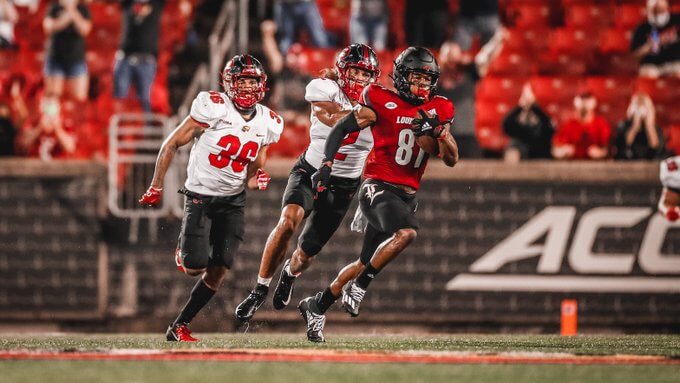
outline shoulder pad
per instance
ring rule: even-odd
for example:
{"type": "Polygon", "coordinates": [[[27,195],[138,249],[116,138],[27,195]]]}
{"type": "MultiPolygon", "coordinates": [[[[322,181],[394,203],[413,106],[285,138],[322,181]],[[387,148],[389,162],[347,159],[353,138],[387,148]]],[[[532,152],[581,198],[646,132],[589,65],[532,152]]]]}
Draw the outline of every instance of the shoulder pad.
{"type": "Polygon", "coordinates": [[[190,114],[192,118],[199,122],[210,124],[215,120],[226,115],[227,113],[227,106],[230,101],[223,93],[217,92],[208,92],[204,91],[199,93],[192,103],[190,114]]]}
{"type": "Polygon", "coordinates": [[[314,102],[333,101],[339,90],[339,86],[335,81],[328,79],[316,78],[309,82],[306,88],[305,96],[305,100],[309,102],[314,102]]]}

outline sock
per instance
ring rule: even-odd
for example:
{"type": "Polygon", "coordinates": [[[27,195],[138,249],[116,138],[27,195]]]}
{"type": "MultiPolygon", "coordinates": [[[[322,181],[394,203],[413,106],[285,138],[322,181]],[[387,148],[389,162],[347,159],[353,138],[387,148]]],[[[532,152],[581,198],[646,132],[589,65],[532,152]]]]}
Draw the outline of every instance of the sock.
{"type": "Polygon", "coordinates": [[[288,263],[284,269],[285,275],[295,278],[299,276],[302,273],[298,273],[296,274],[292,273],[290,267],[290,263],[288,263]]]}
{"type": "Polygon", "coordinates": [[[191,292],[190,298],[178,316],[173,323],[173,325],[180,323],[185,323],[187,324],[191,322],[195,316],[207,303],[214,295],[215,291],[209,288],[202,279],[199,279],[191,292]]]}
{"type": "Polygon", "coordinates": [[[263,278],[258,275],[257,282],[258,285],[262,285],[268,287],[269,287],[272,280],[272,278],[263,278]]]}
{"type": "Polygon", "coordinates": [[[316,297],[318,298],[315,301],[320,313],[323,314],[332,306],[339,297],[335,297],[332,293],[330,287],[325,289],[321,295],[316,297]]]}
{"type": "Polygon", "coordinates": [[[376,269],[369,261],[362,273],[358,276],[356,280],[356,284],[362,289],[366,290],[369,285],[375,277],[376,277],[380,270],[376,269]]]}

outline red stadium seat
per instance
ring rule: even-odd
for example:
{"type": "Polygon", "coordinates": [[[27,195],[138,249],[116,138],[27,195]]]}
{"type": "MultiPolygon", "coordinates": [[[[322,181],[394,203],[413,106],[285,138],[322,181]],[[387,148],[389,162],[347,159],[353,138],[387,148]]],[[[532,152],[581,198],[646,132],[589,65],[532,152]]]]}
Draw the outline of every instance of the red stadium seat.
{"type": "Polygon", "coordinates": [[[521,93],[524,84],[526,80],[522,78],[512,77],[486,77],[477,84],[476,91],[476,100],[481,101],[498,101],[510,103],[516,103],[521,93]]]}
{"type": "Polygon", "coordinates": [[[641,91],[649,95],[655,103],[668,103],[673,102],[677,103],[680,98],[680,79],[659,79],[639,78],[636,85],[636,90],[641,91]]]}
{"type": "Polygon", "coordinates": [[[598,31],[593,30],[564,28],[560,28],[552,31],[550,35],[550,46],[553,52],[580,55],[591,55],[595,50],[599,40],[599,35],[598,31]]]}
{"type": "Polygon", "coordinates": [[[528,53],[512,52],[502,51],[500,55],[491,63],[489,70],[489,75],[514,76],[530,76],[534,71],[533,57],[528,53]]]}
{"type": "Polygon", "coordinates": [[[614,15],[613,8],[606,6],[601,6],[589,4],[575,4],[566,8],[565,13],[565,23],[567,27],[574,28],[581,28],[588,29],[605,27],[610,25],[614,15]]]}
{"type": "Polygon", "coordinates": [[[678,125],[673,125],[666,129],[665,130],[667,134],[667,139],[666,148],[672,152],[676,155],[680,155],[680,124],[678,125]]]}
{"type": "Polygon", "coordinates": [[[570,103],[577,91],[579,83],[579,78],[561,77],[534,77],[529,80],[538,102],[545,105],[553,103],[558,104],[563,104],[570,103]]]}
{"type": "Polygon", "coordinates": [[[641,1],[639,4],[625,4],[618,6],[615,12],[616,15],[615,20],[615,25],[620,28],[627,29],[632,29],[645,20],[645,8],[641,1]]]}
{"type": "Polygon", "coordinates": [[[551,12],[549,6],[542,4],[516,4],[508,7],[507,16],[511,24],[517,28],[526,29],[530,29],[540,27],[546,27],[550,25],[551,12]]]}
{"type": "Polygon", "coordinates": [[[598,58],[603,68],[602,73],[606,73],[615,76],[636,76],[640,65],[629,53],[622,53],[620,54],[612,54],[598,58]]]}
{"type": "Polygon", "coordinates": [[[314,77],[318,76],[320,71],[325,68],[332,67],[334,64],[337,53],[336,49],[324,49],[303,47],[299,44],[294,44],[289,50],[287,54],[288,55],[287,62],[294,62],[295,66],[299,67],[302,72],[307,73],[314,77]]]}
{"type": "Polygon", "coordinates": [[[631,31],[619,28],[612,28],[604,31],[600,37],[599,49],[601,53],[607,54],[616,53],[629,53],[632,36],[632,32],[631,31]]]}
{"type": "Polygon", "coordinates": [[[621,102],[626,103],[630,98],[633,92],[634,86],[634,82],[632,78],[626,77],[590,77],[586,79],[586,86],[601,103],[607,102],[610,103],[616,103],[621,102]]]}
{"type": "Polygon", "coordinates": [[[508,142],[508,137],[503,133],[502,124],[503,119],[514,106],[514,103],[482,102],[476,102],[475,135],[481,147],[486,150],[497,152],[504,150],[508,142]]]}
{"type": "Polygon", "coordinates": [[[555,76],[581,76],[585,75],[587,71],[587,67],[590,57],[581,55],[560,54],[556,54],[548,52],[538,57],[538,73],[542,75],[555,76]]]}

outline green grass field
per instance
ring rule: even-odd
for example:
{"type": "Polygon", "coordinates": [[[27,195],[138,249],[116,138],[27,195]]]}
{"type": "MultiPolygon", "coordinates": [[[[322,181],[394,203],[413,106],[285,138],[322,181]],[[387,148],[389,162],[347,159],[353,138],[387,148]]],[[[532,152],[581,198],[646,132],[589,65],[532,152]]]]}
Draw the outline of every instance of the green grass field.
{"type": "MultiPolygon", "coordinates": [[[[617,382],[680,382],[680,365],[664,366],[599,365],[457,364],[406,364],[390,363],[372,364],[322,363],[162,361],[23,361],[1,360],[0,365],[0,382],[116,382],[296,382],[428,382],[617,382]]],[[[32,335],[0,334],[0,351],[19,351],[24,350],[65,352],[80,351],[105,352],[116,349],[264,349],[276,348],[367,351],[438,351],[465,352],[483,355],[501,353],[564,353],[580,355],[610,355],[617,354],[662,356],[675,359],[680,358],[680,336],[646,335],[622,336],[581,336],[565,338],[557,336],[535,335],[421,335],[417,336],[393,335],[347,335],[331,337],[326,344],[319,345],[308,343],[301,334],[200,334],[202,341],[196,344],[167,343],[160,334],[108,335],[61,334],[57,335],[32,335]]]]}

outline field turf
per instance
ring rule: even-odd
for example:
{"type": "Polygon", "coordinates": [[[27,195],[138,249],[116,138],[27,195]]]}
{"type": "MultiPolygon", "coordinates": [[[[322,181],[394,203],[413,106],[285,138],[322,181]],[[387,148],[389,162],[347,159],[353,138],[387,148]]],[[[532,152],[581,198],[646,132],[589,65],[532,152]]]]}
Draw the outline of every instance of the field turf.
{"type": "Polygon", "coordinates": [[[160,334],[103,335],[99,334],[0,334],[0,382],[116,382],[293,382],[297,383],[308,382],[528,382],[680,382],[680,335],[642,335],[620,336],[609,335],[566,337],[539,335],[336,335],[330,336],[327,343],[319,345],[308,343],[301,334],[195,334],[203,340],[196,344],[166,343],[160,334]],[[176,356],[180,353],[197,356],[233,354],[237,352],[269,352],[273,349],[283,349],[282,354],[293,353],[312,356],[321,354],[356,355],[452,355],[467,358],[454,363],[369,363],[325,362],[191,360],[177,359],[165,360],[81,360],[80,355],[106,356],[134,352],[176,356]],[[603,361],[583,365],[553,361],[555,357],[564,356],[586,360],[610,355],[629,355],[644,360],[652,357],[663,362],[658,364],[632,365],[619,360],[615,366],[603,361]],[[26,355],[42,355],[46,352],[69,360],[20,360],[26,355]],[[492,358],[527,354],[532,361],[515,363],[492,358]]]}

